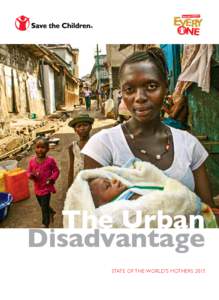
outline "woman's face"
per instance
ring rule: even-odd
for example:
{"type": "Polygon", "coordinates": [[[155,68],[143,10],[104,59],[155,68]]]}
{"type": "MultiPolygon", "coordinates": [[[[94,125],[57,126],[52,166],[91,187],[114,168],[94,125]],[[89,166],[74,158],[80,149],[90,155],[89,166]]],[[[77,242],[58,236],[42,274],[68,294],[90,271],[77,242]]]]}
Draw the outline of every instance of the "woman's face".
{"type": "Polygon", "coordinates": [[[152,61],[146,60],[146,61],[129,64],[125,65],[121,76],[121,80],[122,95],[126,105],[128,109],[131,113],[133,118],[134,118],[141,122],[148,122],[153,120],[160,116],[160,110],[165,96],[167,92],[167,83],[162,76],[159,69],[152,61]]]}

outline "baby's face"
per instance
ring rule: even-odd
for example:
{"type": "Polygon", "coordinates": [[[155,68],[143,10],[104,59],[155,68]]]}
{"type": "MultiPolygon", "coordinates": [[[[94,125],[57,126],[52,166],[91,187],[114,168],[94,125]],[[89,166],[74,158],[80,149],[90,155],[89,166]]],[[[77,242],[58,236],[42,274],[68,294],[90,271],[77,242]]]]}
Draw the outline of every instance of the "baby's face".
{"type": "Polygon", "coordinates": [[[121,181],[115,179],[111,180],[104,178],[95,178],[97,179],[93,179],[90,183],[91,192],[94,199],[93,198],[96,207],[107,203],[111,201],[122,192],[127,188],[121,181]]]}

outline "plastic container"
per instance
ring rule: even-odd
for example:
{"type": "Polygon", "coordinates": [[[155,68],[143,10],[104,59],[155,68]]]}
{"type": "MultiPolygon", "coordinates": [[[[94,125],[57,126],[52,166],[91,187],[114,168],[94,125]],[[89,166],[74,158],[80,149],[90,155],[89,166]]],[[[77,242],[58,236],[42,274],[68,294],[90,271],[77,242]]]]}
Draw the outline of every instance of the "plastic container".
{"type": "Polygon", "coordinates": [[[0,170],[0,192],[5,192],[5,178],[4,178],[7,171],[5,170],[0,170]]]}
{"type": "Polygon", "coordinates": [[[30,113],[30,119],[36,119],[37,116],[36,113],[30,113]]]}
{"type": "Polygon", "coordinates": [[[21,172],[22,170],[22,172],[25,171],[21,168],[17,168],[15,169],[6,171],[5,174],[17,174],[21,172]]]}
{"type": "Polygon", "coordinates": [[[17,168],[18,161],[16,160],[4,160],[6,161],[1,161],[0,164],[0,171],[1,169],[4,170],[12,170],[17,168]]]}
{"type": "Polygon", "coordinates": [[[27,172],[24,170],[19,170],[18,168],[18,171],[15,171],[7,172],[5,176],[5,187],[7,192],[11,193],[13,198],[13,202],[15,202],[27,199],[30,195],[28,181],[27,172]]]}
{"type": "Polygon", "coordinates": [[[1,221],[6,218],[6,217],[8,214],[9,209],[12,201],[13,199],[12,195],[10,193],[6,193],[0,192],[0,221],[1,221]]]}

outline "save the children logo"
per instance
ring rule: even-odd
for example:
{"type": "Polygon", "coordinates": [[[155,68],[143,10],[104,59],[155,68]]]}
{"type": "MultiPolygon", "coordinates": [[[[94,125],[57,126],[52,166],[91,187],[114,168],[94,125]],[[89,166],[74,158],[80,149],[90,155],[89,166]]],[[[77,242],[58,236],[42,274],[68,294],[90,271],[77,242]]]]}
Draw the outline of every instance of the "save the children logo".
{"type": "Polygon", "coordinates": [[[56,23],[52,22],[48,23],[44,23],[30,22],[30,18],[27,17],[23,15],[21,15],[15,19],[15,26],[17,29],[21,31],[26,31],[30,26],[30,29],[34,29],[38,30],[43,29],[52,29],[56,30],[63,29],[92,29],[94,25],[77,22],[68,22],[56,23]]]}
{"type": "Polygon", "coordinates": [[[15,21],[15,26],[18,30],[23,31],[27,30],[27,29],[30,25],[30,19],[27,17],[23,15],[18,17],[17,17],[15,21]]]}
{"type": "Polygon", "coordinates": [[[190,35],[199,36],[200,34],[200,28],[202,21],[200,14],[186,14],[188,15],[183,15],[180,17],[178,16],[174,17],[174,26],[177,26],[177,33],[180,35],[190,35]]]}

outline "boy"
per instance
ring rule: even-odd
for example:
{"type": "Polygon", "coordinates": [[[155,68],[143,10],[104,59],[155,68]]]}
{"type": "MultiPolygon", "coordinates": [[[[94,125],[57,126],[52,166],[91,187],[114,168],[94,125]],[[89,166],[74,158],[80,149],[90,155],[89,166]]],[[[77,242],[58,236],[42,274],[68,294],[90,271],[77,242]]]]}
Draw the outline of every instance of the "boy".
{"type": "Polygon", "coordinates": [[[92,128],[92,125],[94,121],[93,117],[92,119],[88,114],[79,114],[79,115],[70,121],[68,125],[71,127],[73,127],[79,138],[79,141],[73,141],[73,142],[69,147],[69,156],[70,162],[68,178],[68,187],[70,187],[74,179],[79,172],[79,171],[84,169],[84,155],[80,153],[81,149],[82,149],[89,139],[90,132],[92,128]]]}

